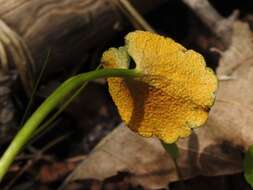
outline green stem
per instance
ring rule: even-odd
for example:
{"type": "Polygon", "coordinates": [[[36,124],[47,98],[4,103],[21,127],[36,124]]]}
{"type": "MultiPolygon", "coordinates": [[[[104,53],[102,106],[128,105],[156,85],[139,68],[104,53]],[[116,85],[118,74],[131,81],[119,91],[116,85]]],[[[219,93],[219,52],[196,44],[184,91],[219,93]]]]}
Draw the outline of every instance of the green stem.
{"type": "Polygon", "coordinates": [[[72,91],[80,86],[85,82],[99,78],[110,77],[137,77],[141,76],[141,73],[133,69],[103,69],[99,70],[93,71],[75,76],[67,80],[56,89],[39,107],[31,116],[24,125],[22,129],[18,133],[2,156],[0,160],[0,183],[17,155],[28,141],[33,134],[41,123],[54,108],[60,103],[69,95],[70,95],[72,91]]]}
{"type": "Polygon", "coordinates": [[[162,146],[163,146],[167,153],[169,153],[172,158],[173,161],[175,165],[176,171],[178,175],[178,177],[181,183],[182,181],[183,183],[183,179],[181,171],[178,164],[177,159],[179,158],[180,154],[179,149],[176,143],[168,144],[162,141],[161,142],[162,146]]]}
{"type": "Polygon", "coordinates": [[[174,143],[170,144],[163,142],[165,141],[160,140],[160,141],[162,145],[166,151],[166,152],[170,154],[170,155],[175,161],[179,156],[180,155],[179,150],[177,144],[174,143]]]}
{"type": "MultiPolygon", "coordinates": [[[[67,99],[64,103],[50,118],[46,120],[46,122],[41,125],[33,134],[34,135],[30,138],[33,140],[35,140],[34,136],[35,137],[37,138],[39,135],[43,135],[43,133],[55,120],[73,101],[77,98],[84,89],[88,83],[88,81],[87,81],[83,83],[70,98],[67,99]]],[[[99,70],[102,66],[101,64],[94,70],[99,70]]]]}

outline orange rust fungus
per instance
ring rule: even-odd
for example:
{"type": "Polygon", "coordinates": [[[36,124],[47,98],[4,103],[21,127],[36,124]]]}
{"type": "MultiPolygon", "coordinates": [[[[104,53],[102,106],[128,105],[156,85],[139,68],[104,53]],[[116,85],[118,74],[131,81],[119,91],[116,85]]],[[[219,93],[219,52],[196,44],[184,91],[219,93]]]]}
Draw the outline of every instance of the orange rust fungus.
{"type": "Polygon", "coordinates": [[[117,49],[111,48],[103,54],[102,63],[105,68],[129,68],[131,60],[137,65],[135,69],[142,72],[144,76],[137,78],[109,78],[108,80],[110,93],[117,107],[121,117],[128,127],[142,136],[148,137],[155,136],[167,143],[173,143],[180,137],[186,137],[190,135],[191,129],[202,125],[207,121],[209,111],[214,102],[217,85],[217,79],[213,71],[206,66],[204,58],[198,53],[192,50],[188,50],[171,39],[150,32],[140,31],[136,31],[128,34],[125,38],[126,45],[117,49]]]}

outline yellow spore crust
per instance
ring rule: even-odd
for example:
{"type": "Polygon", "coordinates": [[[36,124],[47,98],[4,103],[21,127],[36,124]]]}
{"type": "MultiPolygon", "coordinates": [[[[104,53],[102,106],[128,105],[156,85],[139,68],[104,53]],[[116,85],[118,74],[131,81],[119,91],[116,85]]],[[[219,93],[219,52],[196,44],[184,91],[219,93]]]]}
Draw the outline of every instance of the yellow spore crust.
{"type": "Polygon", "coordinates": [[[203,56],[192,50],[187,50],[182,46],[171,39],[153,33],[141,31],[130,32],[125,38],[127,44],[119,49],[111,48],[103,54],[102,61],[105,68],[129,68],[130,56],[136,64],[136,69],[144,73],[143,77],[133,79],[113,78],[108,79],[110,93],[114,101],[123,120],[129,128],[143,136],[148,137],[155,135],[166,143],[173,143],[180,137],[185,137],[190,135],[191,129],[203,125],[207,119],[210,108],[213,104],[215,96],[214,93],[217,88],[217,78],[211,69],[207,68],[203,56]]]}

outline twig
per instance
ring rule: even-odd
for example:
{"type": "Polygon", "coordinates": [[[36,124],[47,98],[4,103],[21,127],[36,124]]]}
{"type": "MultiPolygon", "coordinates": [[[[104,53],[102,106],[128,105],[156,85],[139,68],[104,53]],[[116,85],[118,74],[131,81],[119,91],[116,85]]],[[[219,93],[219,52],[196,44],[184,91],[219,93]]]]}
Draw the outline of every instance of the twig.
{"type": "Polygon", "coordinates": [[[215,35],[221,39],[226,47],[228,47],[231,41],[232,29],[233,22],[235,21],[238,16],[239,12],[235,11],[227,18],[222,17],[208,1],[209,0],[183,0],[184,3],[190,8],[191,8],[194,12],[202,21],[215,35]]]}
{"type": "Polygon", "coordinates": [[[144,30],[153,32],[155,31],[151,25],[149,25],[149,24],[141,15],[132,5],[128,0],[113,0],[112,2],[116,5],[129,20],[136,29],[144,30]]]}

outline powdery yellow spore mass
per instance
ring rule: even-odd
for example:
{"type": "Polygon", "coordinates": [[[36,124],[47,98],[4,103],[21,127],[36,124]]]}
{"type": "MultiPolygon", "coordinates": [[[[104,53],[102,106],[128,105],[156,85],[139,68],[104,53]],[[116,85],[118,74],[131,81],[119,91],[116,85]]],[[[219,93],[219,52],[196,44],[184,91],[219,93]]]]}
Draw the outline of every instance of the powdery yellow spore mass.
{"type": "Polygon", "coordinates": [[[121,78],[109,78],[108,80],[110,93],[114,101],[123,120],[130,129],[145,137],[155,136],[167,143],[173,143],[180,137],[186,137],[190,135],[192,128],[198,127],[204,124],[208,117],[208,113],[214,102],[215,97],[214,93],[217,88],[217,78],[211,69],[207,68],[203,57],[195,51],[186,49],[182,46],[171,39],[153,33],[141,31],[130,32],[125,38],[126,45],[118,49],[112,48],[104,53],[102,59],[103,66],[106,68],[129,68],[131,58],[136,65],[136,69],[142,72],[143,76],[139,78],[129,78],[125,79],[121,78]]]}

